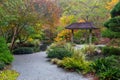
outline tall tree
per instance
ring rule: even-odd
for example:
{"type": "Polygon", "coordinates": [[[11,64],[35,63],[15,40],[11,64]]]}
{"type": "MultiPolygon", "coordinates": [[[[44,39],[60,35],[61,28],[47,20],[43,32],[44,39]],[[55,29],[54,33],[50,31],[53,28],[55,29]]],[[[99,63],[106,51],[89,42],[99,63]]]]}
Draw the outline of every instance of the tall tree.
{"type": "Polygon", "coordinates": [[[36,11],[40,14],[40,19],[44,22],[42,22],[44,27],[43,27],[45,31],[46,35],[49,39],[49,40],[53,40],[54,36],[54,34],[56,31],[57,24],[59,21],[59,20],[61,13],[60,7],[57,5],[56,0],[34,0],[35,7],[36,11]]]}
{"type": "Polygon", "coordinates": [[[10,29],[6,31],[10,31],[8,32],[11,33],[11,47],[9,48],[13,49],[15,41],[16,41],[22,30],[28,27],[30,27],[35,24],[35,23],[37,16],[35,12],[33,10],[31,4],[32,3],[27,1],[27,0],[26,1],[20,0],[15,1],[17,0],[8,0],[2,3],[3,6],[1,7],[5,10],[6,14],[7,12],[9,16],[10,14],[10,18],[11,20],[9,20],[8,23],[8,27],[10,27],[10,29]],[[13,17],[13,18],[12,20],[11,18],[12,15],[13,17]]]}
{"type": "MultiPolygon", "coordinates": [[[[59,8],[50,1],[46,0],[8,0],[4,1],[6,0],[1,0],[0,9],[0,15],[1,17],[0,22],[2,26],[0,28],[1,32],[2,31],[1,35],[5,34],[9,40],[11,44],[11,49],[13,49],[15,41],[21,37],[25,36],[26,37],[30,35],[29,32],[33,32],[32,30],[36,31],[36,32],[42,28],[41,25],[39,26],[35,25],[39,23],[40,24],[45,25],[48,24],[46,25],[51,25],[51,23],[55,23],[52,25],[56,25],[54,24],[56,23],[58,18],[59,18],[59,8]],[[36,27],[40,27],[39,29],[36,27]],[[3,23],[3,20],[5,22],[3,23]],[[5,24],[6,25],[2,25],[4,24],[5,24]]],[[[50,26],[49,26],[50,28],[52,27],[50,26]]]]}
{"type": "Polygon", "coordinates": [[[107,17],[108,19],[108,13],[109,11],[104,7],[106,7],[106,3],[110,2],[108,1],[110,0],[91,0],[93,1],[85,0],[59,0],[58,3],[59,1],[61,8],[62,6],[63,14],[64,15],[72,15],[70,14],[74,15],[79,19],[86,20],[84,21],[90,22],[94,22],[94,23],[97,27],[101,27],[103,24],[103,23],[106,19],[107,17]]]}

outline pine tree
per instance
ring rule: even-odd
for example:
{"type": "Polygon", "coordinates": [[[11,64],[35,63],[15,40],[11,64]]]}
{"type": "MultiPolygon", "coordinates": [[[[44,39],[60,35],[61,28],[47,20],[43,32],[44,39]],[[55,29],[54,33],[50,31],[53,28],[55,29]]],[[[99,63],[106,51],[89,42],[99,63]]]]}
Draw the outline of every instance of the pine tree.
{"type": "Polygon", "coordinates": [[[110,15],[111,13],[111,19],[109,19],[109,20],[105,22],[104,26],[111,30],[115,32],[120,32],[120,2],[118,2],[113,9],[112,8],[110,15]]]}

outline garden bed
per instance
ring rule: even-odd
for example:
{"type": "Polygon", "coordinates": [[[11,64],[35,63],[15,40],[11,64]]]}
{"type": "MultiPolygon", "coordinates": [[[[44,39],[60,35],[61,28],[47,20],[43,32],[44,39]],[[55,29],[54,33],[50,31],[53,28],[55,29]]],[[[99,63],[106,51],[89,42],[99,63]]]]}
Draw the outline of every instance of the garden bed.
{"type": "MultiPolygon", "coordinates": [[[[47,51],[47,53],[48,55],[53,54],[53,55],[55,57],[51,57],[51,61],[53,64],[57,64],[58,66],[63,68],[68,71],[75,71],[79,73],[79,72],[83,74],[84,76],[89,77],[93,77],[94,79],[95,80],[100,80],[98,79],[105,80],[116,80],[120,79],[120,68],[119,70],[120,65],[118,65],[120,60],[120,55],[117,55],[114,53],[116,49],[119,51],[119,48],[109,48],[109,49],[111,52],[110,54],[105,52],[104,49],[106,49],[104,45],[90,45],[92,46],[86,45],[77,45],[77,48],[68,43],[54,43],[54,45],[50,46],[47,51]],[[62,50],[65,49],[67,49],[68,52],[67,53],[72,53],[72,55],[70,56],[66,56],[66,53],[66,52],[61,53],[61,49],[57,49],[57,52],[56,49],[57,48],[61,47],[59,48],[64,47],[62,50]],[[58,54],[56,55],[62,56],[62,58],[60,58],[55,55],[54,54],[58,54]],[[96,50],[100,50],[100,52],[96,52],[96,50]],[[63,55],[60,55],[61,54],[63,55]]],[[[107,45],[106,47],[108,48],[107,45]]],[[[120,52],[118,52],[116,52],[118,53],[120,52]]]]}

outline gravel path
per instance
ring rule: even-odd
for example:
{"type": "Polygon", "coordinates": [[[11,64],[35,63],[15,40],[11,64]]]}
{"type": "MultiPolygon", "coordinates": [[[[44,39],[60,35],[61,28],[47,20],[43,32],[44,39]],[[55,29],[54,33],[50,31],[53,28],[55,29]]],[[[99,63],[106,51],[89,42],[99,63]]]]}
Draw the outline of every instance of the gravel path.
{"type": "Polygon", "coordinates": [[[90,80],[83,77],[79,74],[72,72],[67,72],[61,68],[59,68],[55,65],[53,65],[49,62],[47,60],[45,52],[41,52],[32,54],[24,55],[15,55],[15,61],[11,64],[13,65],[12,69],[13,69],[20,73],[20,75],[17,80],[90,80]]]}

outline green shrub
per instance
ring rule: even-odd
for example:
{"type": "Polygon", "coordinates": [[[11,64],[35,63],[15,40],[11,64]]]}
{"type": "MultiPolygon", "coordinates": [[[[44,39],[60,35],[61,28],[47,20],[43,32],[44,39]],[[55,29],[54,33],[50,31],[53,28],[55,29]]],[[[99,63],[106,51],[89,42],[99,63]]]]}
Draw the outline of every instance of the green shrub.
{"type": "Polygon", "coordinates": [[[34,48],[33,46],[33,51],[36,52],[40,52],[40,47],[36,46],[34,48]]]}
{"type": "Polygon", "coordinates": [[[120,55],[120,48],[108,47],[103,47],[102,52],[104,55],[120,55]]]}
{"type": "Polygon", "coordinates": [[[5,63],[4,62],[0,62],[0,70],[3,70],[5,66],[5,63]]]}
{"type": "Polygon", "coordinates": [[[66,69],[70,69],[71,70],[72,69],[76,71],[81,71],[85,73],[89,70],[89,65],[91,64],[87,61],[85,61],[81,59],[80,60],[73,57],[71,58],[64,58],[62,61],[62,66],[66,69]]]}
{"type": "Polygon", "coordinates": [[[107,29],[103,31],[102,30],[102,35],[103,37],[114,38],[120,38],[120,32],[114,32],[108,29],[107,29]]]}
{"type": "Polygon", "coordinates": [[[10,54],[10,50],[9,50],[4,38],[2,37],[0,37],[0,62],[2,62],[6,64],[10,64],[13,60],[13,57],[11,53],[10,54]]]}
{"type": "Polygon", "coordinates": [[[53,43],[47,48],[47,52],[48,51],[57,47],[62,48],[63,48],[66,43],[64,42],[55,42],[57,43],[53,43]]]}
{"type": "Polygon", "coordinates": [[[33,53],[33,49],[28,47],[20,47],[16,49],[12,52],[15,54],[29,54],[33,53]]]}
{"type": "Polygon", "coordinates": [[[72,53],[74,53],[74,47],[71,45],[73,44],[67,43],[64,45],[64,48],[72,53]]]}
{"type": "Polygon", "coordinates": [[[63,59],[65,57],[71,57],[72,55],[72,53],[64,48],[53,48],[55,49],[51,49],[48,53],[47,51],[48,57],[49,58],[54,58],[63,59]]]}
{"type": "Polygon", "coordinates": [[[82,50],[76,49],[78,50],[74,50],[73,55],[71,58],[65,58],[63,59],[61,64],[59,65],[61,65],[66,69],[72,69],[76,71],[82,71],[84,73],[88,72],[90,68],[89,67],[89,66],[91,62],[86,60],[85,54],[80,51],[82,50]]]}
{"type": "Polygon", "coordinates": [[[1,71],[0,74],[0,80],[17,80],[17,78],[19,75],[16,71],[10,70],[4,70],[6,71],[1,71]]]}
{"type": "Polygon", "coordinates": [[[47,50],[48,58],[54,58],[63,59],[65,57],[71,57],[73,53],[73,51],[72,53],[73,49],[71,45],[66,43],[67,44],[63,44],[63,45],[59,43],[53,43],[53,44],[49,46],[47,50]]]}
{"type": "Polygon", "coordinates": [[[114,58],[116,57],[113,56],[109,56],[111,57],[101,58],[96,60],[90,65],[91,67],[91,71],[96,73],[100,79],[101,80],[119,80],[120,78],[120,70],[118,66],[116,65],[120,63],[114,58]]]}
{"type": "Polygon", "coordinates": [[[95,45],[85,45],[81,50],[84,54],[89,55],[93,55],[94,54],[96,49],[95,45]]]}
{"type": "MultiPolygon", "coordinates": [[[[34,53],[35,52],[39,52],[40,50],[40,43],[39,39],[36,39],[32,41],[31,44],[35,45],[34,46],[30,48],[33,48],[34,53]]],[[[29,47],[29,46],[28,45],[28,47],[29,47]]]]}
{"type": "Polygon", "coordinates": [[[78,30],[78,31],[74,33],[74,43],[78,44],[82,44],[85,43],[85,40],[82,38],[85,31],[78,30]]]}
{"type": "Polygon", "coordinates": [[[84,61],[86,60],[86,54],[85,54],[80,50],[82,49],[74,49],[73,56],[71,56],[79,60],[84,61]]]}
{"type": "Polygon", "coordinates": [[[40,41],[37,39],[36,39],[32,41],[21,42],[20,43],[18,39],[18,41],[14,48],[15,49],[19,48],[20,47],[28,47],[32,48],[34,52],[39,52],[40,50],[40,41]]]}

